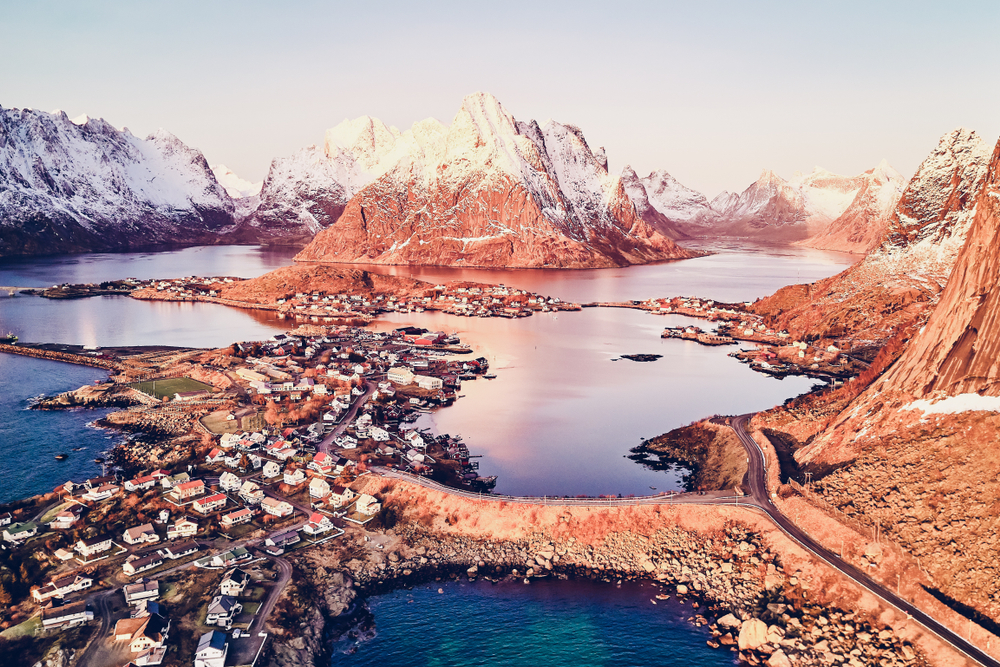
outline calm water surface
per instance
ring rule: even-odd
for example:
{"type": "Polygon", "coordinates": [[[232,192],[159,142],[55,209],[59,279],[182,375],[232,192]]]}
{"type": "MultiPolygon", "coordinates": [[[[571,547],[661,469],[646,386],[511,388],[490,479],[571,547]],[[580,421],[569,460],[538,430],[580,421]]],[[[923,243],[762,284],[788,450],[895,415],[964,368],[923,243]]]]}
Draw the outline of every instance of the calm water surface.
{"type": "Polygon", "coordinates": [[[397,665],[445,667],[522,667],[526,665],[545,665],[549,667],[576,667],[583,666],[644,667],[652,665],[699,667],[735,665],[735,653],[707,648],[708,632],[685,621],[695,611],[672,600],[649,602],[659,589],[650,584],[624,584],[620,587],[587,582],[537,581],[531,584],[448,583],[422,586],[381,596],[368,601],[376,620],[376,638],[361,644],[353,655],[343,652],[353,645],[345,643],[336,645],[331,665],[370,667],[397,665]]]}
{"type": "MultiPolygon", "coordinates": [[[[411,324],[458,333],[489,359],[499,379],[464,383],[461,401],[425,420],[425,426],[464,437],[473,453],[482,454],[481,473],[499,475],[498,491],[539,495],[641,494],[678,488],[680,475],[646,470],[623,457],[641,440],[714,413],[737,413],[770,407],[809,388],[811,382],[797,377],[780,381],[755,373],[725,356],[731,348],[706,348],[690,342],[659,339],[663,327],[688,320],[617,309],[587,309],[578,313],[543,314],[519,320],[464,318],[438,314],[395,315],[379,323],[382,329],[411,324]],[[635,352],[665,355],[651,364],[612,359],[635,352]]],[[[751,247],[682,262],[600,271],[491,271],[416,269],[404,271],[435,281],[452,277],[506,283],[577,301],[636,299],[690,293],[722,300],[741,300],[767,294],[786,284],[833,275],[853,260],[852,256],[796,249],[751,247]]],[[[62,301],[21,296],[0,298],[0,331],[12,330],[25,341],[58,342],[100,346],[158,344],[203,347],[224,346],[239,340],[260,340],[290,326],[266,313],[247,312],[212,304],[144,302],[118,296],[62,301]]],[[[30,425],[22,413],[30,397],[71,389],[102,376],[99,371],[73,367],[0,355],[0,423],[11,426],[0,432],[0,500],[51,489],[76,468],[45,466],[14,484],[10,482],[37,451],[35,441],[77,440],[83,423],[100,416],[93,413],[32,413],[30,425]]],[[[293,250],[265,251],[255,247],[223,246],[158,253],[94,254],[0,261],[0,285],[42,286],[67,282],[88,282],[129,277],[174,277],[194,274],[251,277],[288,263],[293,250]]],[[[404,269],[381,267],[383,271],[400,273],[404,269]]],[[[85,436],[106,437],[101,431],[85,436]]]]}

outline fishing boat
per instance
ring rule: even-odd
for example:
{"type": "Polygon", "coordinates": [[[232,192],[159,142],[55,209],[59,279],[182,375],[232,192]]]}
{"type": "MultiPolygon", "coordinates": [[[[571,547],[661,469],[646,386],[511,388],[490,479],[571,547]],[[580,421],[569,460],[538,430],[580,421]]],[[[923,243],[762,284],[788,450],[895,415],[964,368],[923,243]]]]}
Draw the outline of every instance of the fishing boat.
{"type": "Polygon", "coordinates": [[[6,336],[0,336],[0,343],[8,344],[12,345],[18,343],[18,336],[9,331],[6,336]]]}
{"type": "Polygon", "coordinates": [[[64,453],[60,453],[54,456],[55,459],[60,461],[64,460],[68,458],[68,454],[64,453]]]}

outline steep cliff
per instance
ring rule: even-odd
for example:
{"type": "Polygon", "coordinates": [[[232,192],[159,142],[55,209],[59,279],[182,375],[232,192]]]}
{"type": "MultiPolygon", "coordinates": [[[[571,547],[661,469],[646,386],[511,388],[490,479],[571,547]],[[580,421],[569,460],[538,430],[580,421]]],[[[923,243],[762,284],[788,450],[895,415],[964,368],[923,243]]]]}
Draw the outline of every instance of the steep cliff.
{"type": "Polygon", "coordinates": [[[123,249],[164,244],[214,242],[233,225],[234,205],[213,174],[201,153],[162,129],[141,140],[126,130],[118,130],[103,120],[83,117],[71,121],[63,112],[48,113],[27,109],[0,109],[0,256],[123,249]]]}
{"type": "Polygon", "coordinates": [[[564,268],[607,267],[695,256],[656,231],[641,218],[618,177],[609,175],[603,153],[593,154],[579,128],[550,121],[543,128],[535,122],[517,121],[492,95],[468,95],[449,129],[428,120],[401,134],[370,173],[376,178],[350,200],[338,220],[322,232],[295,258],[300,261],[564,268]]]}
{"type": "MultiPolygon", "coordinates": [[[[926,317],[936,303],[953,268],[976,211],[977,194],[982,188],[989,160],[989,149],[979,136],[967,130],[957,130],[943,136],[938,145],[924,161],[906,187],[886,223],[880,245],[860,262],[839,274],[813,284],[787,287],[755,305],[757,312],[770,316],[774,325],[798,335],[824,338],[851,337],[879,341],[887,339],[895,330],[926,317]]],[[[874,171],[870,180],[875,181],[878,170],[874,171]]],[[[878,206],[878,198],[869,198],[878,206]]]]}

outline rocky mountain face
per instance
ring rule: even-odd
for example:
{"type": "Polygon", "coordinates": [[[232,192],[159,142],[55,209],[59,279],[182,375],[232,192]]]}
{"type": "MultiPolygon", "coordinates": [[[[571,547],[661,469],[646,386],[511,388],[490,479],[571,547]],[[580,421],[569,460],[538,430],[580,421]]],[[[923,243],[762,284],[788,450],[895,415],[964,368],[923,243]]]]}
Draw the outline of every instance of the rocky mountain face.
{"type": "Polygon", "coordinates": [[[948,597],[963,601],[992,619],[1000,618],[1000,582],[986,563],[993,563],[1000,544],[994,524],[1000,492],[1000,454],[992,445],[1000,434],[1000,143],[984,165],[981,141],[972,133],[961,131],[946,136],[915,177],[900,203],[881,255],[924,249],[923,256],[947,257],[956,243],[965,238],[935,309],[902,351],[897,361],[847,404],[794,455],[797,461],[815,474],[817,491],[826,501],[866,525],[879,525],[884,534],[916,557],[935,588],[948,597]]]}
{"type": "Polygon", "coordinates": [[[873,169],[853,177],[840,176],[818,168],[808,175],[797,174],[787,181],[769,170],[764,170],[758,180],[741,193],[723,192],[710,201],[703,195],[683,185],[664,171],[656,171],[644,178],[638,178],[628,166],[622,176],[626,189],[644,220],[673,238],[747,237],[772,242],[793,242],[816,248],[861,253],[869,251],[881,240],[889,217],[905,185],[904,178],[884,162],[873,169]]]}
{"type": "MultiPolygon", "coordinates": [[[[372,143],[335,145],[345,164],[358,165],[356,184],[372,178],[351,198],[337,221],[319,233],[295,259],[302,261],[561,268],[608,267],[695,256],[652,228],[638,213],[620,178],[608,173],[604,151],[592,152],[579,128],[551,121],[544,125],[516,120],[495,98],[485,93],[468,96],[448,129],[435,121],[423,121],[404,133],[379,128],[372,143]]],[[[329,134],[326,153],[333,155],[329,134]]]]}
{"type": "Polygon", "coordinates": [[[216,242],[234,223],[234,204],[213,174],[201,153],[161,129],[142,140],[99,119],[82,117],[71,121],[63,112],[48,113],[27,109],[0,109],[0,256],[124,249],[165,244],[216,242]]]}
{"type": "MultiPolygon", "coordinates": [[[[952,271],[977,209],[977,196],[983,185],[989,162],[989,149],[979,136],[967,130],[956,130],[942,137],[938,145],[923,162],[904,190],[891,214],[887,217],[880,245],[859,263],[837,275],[810,285],[789,286],[756,304],[756,311],[772,317],[774,324],[797,335],[825,338],[853,337],[883,342],[896,331],[925,318],[936,303],[952,271]]],[[[863,189],[855,199],[856,204],[864,193],[872,206],[862,205],[855,210],[878,208],[885,199],[871,198],[872,189],[863,189]]],[[[879,180],[878,169],[870,174],[870,181],[879,180]]]]}
{"type": "Polygon", "coordinates": [[[877,167],[849,180],[840,180],[837,191],[855,192],[854,196],[847,208],[827,223],[822,225],[820,231],[796,244],[826,250],[865,254],[874,249],[882,242],[890,218],[906,185],[905,179],[884,160],[877,167]]]}

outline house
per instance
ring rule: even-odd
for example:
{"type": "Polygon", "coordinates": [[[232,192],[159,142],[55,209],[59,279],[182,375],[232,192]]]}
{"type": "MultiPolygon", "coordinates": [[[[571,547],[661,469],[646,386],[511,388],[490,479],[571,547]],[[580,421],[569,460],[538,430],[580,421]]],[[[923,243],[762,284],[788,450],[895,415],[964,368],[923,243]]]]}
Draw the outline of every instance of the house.
{"type": "Polygon", "coordinates": [[[192,506],[194,510],[203,514],[207,514],[213,511],[223,508],[227,502],[227,497],[221,493],[216,494],[195,500],[192,506]]]}
{"type": "Polygon", "coordinates": [[[369,435],[372,440],[376,442],[385,442],[389,440],[389,435],[388,431],[378,427],[373,426],[369,430],[369,435]]]}
{"type": "Polygon", "coordinates": [[[56,597],[61,598],[72,593],[90,588],[93,582],[92,578],[79,573],[71,573],[52,580],[43,587],[31,590],[31,596],[38,602],[42,602],[50,598],[56,597]]]}
{"type": "Polygon", "coordinates": [[[242,610],[242,605],[237,601],[235,597],[228,595],[218,595],[213,597],[209,605],[206,620],[206,625],[215,625],[225,627],[231,625],[234,617],[242,610]]]}
{"type": "Polygon", "coordinates": [[[30,538],[36,535],[38,531],[37,525],[32,522],[25,522],[23,523],[15,523],[10,525],[5,528],[2,534],[3,540],[7,542],[17,543],[30,538]]]}
{"type": "Polygon", "coordinates": [[[279,535],[269,536],[265,541],[266,551],[272,555],[279,555],[283,554],[285,548],[298,543],[301,539],[297,531],[290,531],[279,535]]]}
{"type": "Polygon", "coordinates": [[[163,559],[159,553],[153,553],[141,557],[133,556],[123,564],[122,569],[125,574],[132,576],[141,572],[153,569],[163,564],[163,559]]]}
{"type": "Polygon", "coordinates": [[[239,497],[246,505],[259,505],[264,497],[264,493],[256,483],[251,481],[247,481],[242,484],[239,493],[239,497]]]}
{"type": "Polygon", "coordinates": [[[153,488],[156,484],[156,480],[157,478],[152,475],[146,475],[129,480],[124,483],[125,490],[130,492],[145,491],[153,488]]]}
{"type": "Polygon", "coordinates": [[[281,501],[270,497],[266,497],[262,500],[261,505],[263,511],[272,516],[281,517],[289,516],[294,512],[292,505],[285,501],[281,501]]]}
{"type": "Polygon", "coordinates": [[[148,523],[135,527],[124,530],[123,539],[126,543],[133,545],[147,543],[155,543],[160,539],[152,525],[148,523]]]}
{"type": "Polygon", "coordinates": [[[222,473],[219,479],[219,485],[222,490],[226,492],[233,492],[238,491],[243,481],[236,475],[228,471],[222,473]]]}
{"type": "Polygon", "coordinates": [[[379,512],[381,508],[381,504],[372,496],[368,494],[361,494],[358,498],[355,506],[357,512],[370,516],[379,512]]]}
{"type": "Polygon", "coordinates": [[[222,528],[227,530],[236,525],[250,522],[253,517],[253,512],[246,508],[245,508],[224,514],[220,522],[222,528]]]}
{"type": "Polygon", "coordinates": [[[414,430],[409,430],[402,439],[411,447],[415,449],[425,449],[425,441],[418,431],[414,430]]]}
{"type": "Polygon", "coordinates": [[[176,484],[171,490],[171,495],[177,502],[183,502],[192,499],[205,493],[206,489],[204,481],[200,480],[193,480],[176,484]]]}
{"type": "Polygon", "coordinates": [[[110,537],[106,536],[99,536],[90,538],[82,539],[77,542],[75,546],[76,551],[89,560],[91,556],[110,550],[112,547],[112,541],[110,537]]]}
{"type": "Polygon", "coordinates": [[[203,634],[200,638],[195,652],[194,667],[224,667],[228,650],[228,644],[224,633],[217,631],[210,631],[203,634]]]}
{"type": "Polygon", "coordinates": [[[116,642],[124,641],[128,643],[130,653],[140,653],[156,647],[162,647],[168,636],[171,621],[160,614],[152,613],[146,616],[119,620],[116,624],[113,634],[116,642]]]}
{"type": "Polygon", "coordinates": [[[161,554],[170,559],[174,560],[198,551],[199,547],[197,543],[193,541],[188,541],[169,545],[160,550],[161,554]]]}
{"type": "Polygon", "coordinates": [[[223,595],[236,597],[242,593],[250,580],[250,577],[248,573],[238,568],[234,568],[226,573],[220,585],[220,591],[223,595]]]}
{"type": "Polygon", "coordinates": [[[197,532],[199,527],[198,523],[187,517],[183,517],[173,524],[169,525],[167,531],[167,538],[170,539],[193,537],[197,532]]]}
{"type": "Polygon", "coordinates": [[[443,381],[439,378],[430,376],[420,375],[414,375],[414,378],[418,386],[423,389],[430,390],[438,390],[443,388],[443,381]]]}
{"type": "Polygon", "coordinates": [[[208,463],[210,465],[214,463],[222,463],[222,459],[226,458],[226,453],[217,447],[213,447],[212,449],[205,458],[205,463],[208,463]]]}
{"type": "Polygon", "coordinates": [[[327,452],[317,452],[314,456],[308,467],[313,470],[325,475],[329,474],[332,470],[333,462],[332,458],[327,452]]]}
{"type": "Polygon", "coordinates": [[[58,560],[62,561],[66,561],[70,560],[74,557],[72,552],[62,548],[59,548],[54,551],[54,555],[58,560]]]}
{"type": "Polygon", "coordinates": [[[82,498],[89,501],[96,502],[101,502],[110,498],[120,490],[119,486],[109,483],[90,489],[87,493],[83,494],[82,498]]]}
{"type": "Polygon", "coordinates": [[[182,472],[172,476],[161,477],[160,482],[161,486],[166,489],[172,489],[179,485],[190,481],[190,475],[186,472],[182,472]]]}
{"type": "Polygon", "coordinates": [[[205,568],[217,568],[230,567],[242,562],[251,561],[253,557],[247,549],[243,547],[238,547],[227,552],[211,556],[195,561],[195,566],[205,568]]]}
{"type": "Polygon", "coordinates": [[[330,518],[325,515],[318,512],[315,512],[311,515],[309,520],[303,528],[303,531],[312,535],[319,534],[330,530],[335,527],[330,518]]]}
{"type": "Polygon", "coordinates": [[[409,368],[401,367],[394,367],[389,369],[387,376],[388,380],[397,384],[406,385],[413,383],[414,379],[414,374],[409,368]]]}
{"type": "Polygon", "coordinates": [[[298,453],[297,449],[290,447],[286,447],[279,450],[275,451],[273,455],[278,459],[282,461],[286,461],[294,456],[298,453]]]}
{"type": "Polygon", "coordinates": [[[280,465],[276,462],[272,461],[268,461],[263,467],[262,473],[265,478],[271,478],[279,476],[281,473],[281,469],[280,465]]]}
{"type": "Polygon", "coordinates": [[[49,528],[56,530],[67,530],[73,527],[80,518],[80,514],[84,509],[78,505],[62,511],[55,515],[49,523],[49,528]]]}
{"type": "Polygon", "coordinates": [[[160,665],[163,661],[167,650],[167,646],[159,646],[146,649],[135,656],[132,662],[136,667],[143,667],[160,665]]]}
{"type": "Polygon", "coordinates": [[[306,477],[305,473],[302,469],[295,468],[286,469],[284,473],[283,480],[284,484],[291,486],[296,486],[304,481],[306,477]]]}
{"type": "Polygon", "coordinates": [[[150,580],[143,578],[134,583],[125,585],[123,589],[124,596],[127,604],[131,605],[148,600],[156,600],[159,596],[159,582],[155,580],[150,580]]]}
{"type": "Polygon", "coordinates": [[[320,477],[315,477],[310,481],[309,488],[309,493],[312,498],[322,498],[328,496],[331,490],[329,483],[324,479],[320,477]]]}
{"type": "MultiPolygon", "coordinates": [[[[7,526],[11,524],[13,520],[13,516],[10,512],[6,512],[0,515],[0,526],[7,526]]],[[[72,484],[72,482],[67,482],[67,484],[72,484]]]]}
{"type": "Polygon", "coordinates": [[[350,465],[350,461],[343,457],[337,459],[334,465],[334,474],[338,475],[342,474],[348,465],[350,465]]]}
{"type": "Polygon", "coordinates": [[[343,486],[335,485],[331,490],[330,497],[328,501],[333,507],[341,507],[347,504],[355,497],[355,493],[349,488],[343,486]]]}
{"type": "Polygon", "coordinates": [[[68,628],[78,626],[93,620],[95,614],[85,599],[74,603],[41,610],[42,625],[45,630],[68,628]]]}

